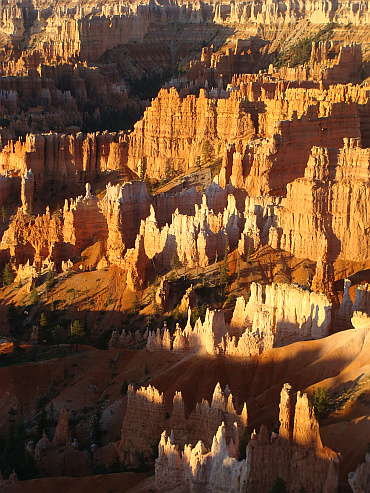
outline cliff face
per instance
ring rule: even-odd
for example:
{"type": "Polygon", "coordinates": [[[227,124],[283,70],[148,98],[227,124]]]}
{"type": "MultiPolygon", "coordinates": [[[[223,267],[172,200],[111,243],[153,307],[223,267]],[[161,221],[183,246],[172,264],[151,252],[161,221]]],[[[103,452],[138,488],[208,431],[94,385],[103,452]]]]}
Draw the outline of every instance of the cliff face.
{"type": "Polygon", "coordinates": [[[295,408],[292,399],[291,387],[287,383],[282,390],[279,416],[280,428],[279,435],[273,434],[270,440],[268,429],[262,424],[259,434],[253,433],[247,447],[245,460],[238,462],[235,450],[238,446],[238,431],[236,426],[234,436],[227,438],[224,424],[222,424],[215,435],[210,449],[205,447],[200,440],[196,446],[185,445],[183,449],[175,443],[176,432],[171,433],[170,438],[164,431],[159,446],[159,456],[155,464],[156,486],[163,491],[187,491],[195,487],[205,490],[235,492],[244,491],[265,492],[271,488],[278,475],[285,480],[289,491],[296,493],[303,487],[307,492],[313,493],[319,491],[330,493],[337,491],[338,484],[337,465],[340,457],[331,450],[322,446],[318,424],[308,404],[307,395],[298,393],[295,408]],[[304,457],[305,467],[298,467],[304,457]]]}
{"type": "Polygon", "coordinates": [[[86,134],[79,133],[75,135],[49,134],[28,135],[24,143],[20,140],[15,142],[11,141],[0,151],[0,168],[1,172],[23,173],[30,169],[34,175],[36,191],[40,191],[44,184],[53,181],[60,184],[80,183],[92,178],[98,173],[110,170],[118,170],[126,163],[127,147],[126,139],[123,133],[113,134],[106,133],[86,134]]]}
{"type": "Polygon", "coordinates": [[[207,311],[203,324],[199,318],[192,328],[190,321],[191,312],[189,308],[187,325],[183,331],[178,326],[172,340],[167,329],[149,333],[146,347],[150,351],[171,351],[179,352],[187,350],[204,351],[209,354],[222,354],[245,358],[261,354],[265,350],[290,344],[297,341],[323,338],[328,335],[331,322],[331,303],[325,295],[303,290],[299,287],[286,284],[274,284],[264,287],[252,282],[251,289],[251,294],[247,304],[242,296],[237,299],[232,319],[227,329],[222,311],[207,311]]]}
{"type": "Polygon", "coordinates": [[[242,435],[247,427],[247,412],[245,403],[241,415],[235,411],[232,394],[228,391],[222,392],[221,387],[217,384],[214,391],[211,404],[204,400],[198,404],[188,417],[185,416],[185,408],[181,392],[176,392],[173,399],[173,412],[168,418],[165,411],[163,394],[159,393],[156,389],[150,386],[146,388],[141,387],[136,393],[131,385],[129,388],[127,409],[122,429],[121,440],[119,446],[120,459],[127,464],[136,464],[141,453],[146,459],[153,454],[152,445],[159,441],[163,429],[172,430],[178,437],[182,446],[189,442],[194,444],[201,438],[207,446],[211,445],[213,437],[221,423],[225,423],[225,433],[228,438],[234,435],[234,424],[242,435]]]}
{"type": "Polygon", "coordinates": [[[321,338],[328,335],[331,321],[331,304],[328,298],[324,295],[306,291],[299,287],[287,284],[275,284],[267,285],[264,292],[262,285],[251,283],[251,294],[247,304],[243,297],[238,298],[230,325],[230,334],[240,336],[247,330],[252,330],[257,325],[261,331],[273,332],[274,347],[285,345],[300,340],[321,338]],[[261,327],[261,315],[270,322],[270,326],[261,327]]]}
{"type": "Polygon", "coordinates": [[[177,91],[173,88],[168,91],[162,89],[152,104],[146,111],[143,119],[135,124],[134,131],[130,136],[128,166],[132,169],[136,169],[140,159],[144,166],[144,172],[149,176],[157,178],[164,178],[169,175],[172,169],[179,173],[185,172],[188,168],[195,165],[197,159],[207,154],[206,159],[212,154],[218,155],[226,142],[249,138],[256,132],[251,116],[243,107],[243,99],[236,93],[232,93],[230,98],[214,100],[206,97],[202,89],[198,98],[191,96],[181,99],[177,91]],[[209,142],[206,150],[204,142],[209,142]]]}
{"type": "Polygon", "coordinates": [[[369,150],[360,148],[355,140],[345,140],[345,146],[338,151],[318,148],[313,148],[305,173],[305,177],[295,181],[287,187],[287,196],[282,208],[277,210],[278,224],[282,232],[280,248],[293,252],[298,257],[303,258],[307,257],[316,260],[320,257],[325,258],[330,261],[337,259],[343,259],[356,261],[364,258],[369,249],[367,236],[360,233],[368,227],[369,219],[365,205],[369,199],[369,150]],[[298,228],[300,232],[298,237],[296,233],[298,228]]]}
{"type": "Polygon", "coordinates": [[[146,111],[130,135],[127,166],[136,171],[140,165],[145,175],[160,178],[168,177],[173,172],[180,173],[200,162],[215,158],[221,158],[224,172],[220,176],[220,184],[226,186],[230,177],[233,184],[248,191],[252,195],[286,195],[286,184],[303,175],[312,146],[341,147],[344,138],[361,138],[361,134],[367,135],[368,123],[365,118],[361,127],[361,115],[367,106],[368,96],[366,90],[361,96],[349,88],[341,100],[332,88],[327,91],[320,89],[304,90],[300,88],[283,90],[279,84],[264,83],[256,93],[253,80],[233,87],[231,92],[227,91],[214,95],[201,89],[199,97],[191,96],[181,98],[175,89],[162,90],[146,111]]]}

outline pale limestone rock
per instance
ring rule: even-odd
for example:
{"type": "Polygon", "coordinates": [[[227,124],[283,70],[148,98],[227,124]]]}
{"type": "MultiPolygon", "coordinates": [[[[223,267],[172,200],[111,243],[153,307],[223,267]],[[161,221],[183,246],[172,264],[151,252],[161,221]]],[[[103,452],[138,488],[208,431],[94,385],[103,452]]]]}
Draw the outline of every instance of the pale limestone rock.
{"type": "Polygon", "coordinates": [[[35,449],[35,459],[37,460],[41,460],[43,455],[45,454],[50,447],[51,444],[46,434],[46,433],[44,429],[42,437],[37,443],[35,449]]]}
{"type": "Polygon", "coordinates": [[[144,287],[146,279],[146,274],[149,264],[149,259],[145,253],[144,244],[144,238],[142,235],[138,235],[135,244],[135,248],[127,250],[124,260],[125,269],[127,269],[127,285],[130,290],[135,291],[142,289],[144,287]]]}
{"type": "Polygon", "coordinates": [[[237,434],[244,434],[247,424],[247,411],[245,403],[241,414],[237,413],[233,404],[233,398],[229,388],[222,392],[219,384],[216,384],[212,406],[206,400],[197,405],[186,419],[185,408],[181,392],[176,392],[173,399],[173,411],[169,418],[166,417],[163,396],[154,387],[142,388],[135,392],[130,384],[128,394],[128,405],[122,429],[121,441],[119,447],[121,458],[128,464],[134,464],[137,459],[139,453],[144,453],[148,458],[150,454],[150,444],[161,437],[159,429],[173,430],[178,439],[179,444],[183,446],[187,443],[195,444],[201,439],[207,447],[211,447],[213,437],[221,423],[225,423],[225,435],[228,443],[232,439],[235,446],[229,447],[230,454],[236,457],[239,450],[237,434]],[[150,426],[145,422],[150,418],[150,426]]]}
{"type": "Polygon", "coordinates": [[[309,493],[320,491],[327,493],[334,493],[338,486],[338,454],[322,446],[317,423],[309,408],[307,398],[299,394],[293,422],[292,390],[289,384],[285,384],[281,394],[280,417],[280,436],[272,435],[271,440],[267,427],[262,425],[258,434],[254,431],[248,444],[245,460],[238,462],[237,458],[238,440],[238,429],[235,425],[233,435],[228,441],[224,422],[217,430],[213,438],[211,447],[207,450],[201,440],[195,447],[185,443],[182,453],[179,446],[175,444],[176,433],[171,432],[170,439],[164,431],[159,446],[159,455],[155,465],[156,488],[166,492],[208,491],[236,493],[242,491],[252,491],[256,493],[264,493],[270,489],[277,476],[281,477],[286,481],[289,491],[298,491],[302,486],[309,493]],[[298,442],[291,441],[292,437],[296,437],[298,442]],[[301,467],[304,460],[305,467],[301,467]]]}
{"type": "Polygon", "coordinates": [[[237,299],[232,319],[230,325],[230,334],[240,338],[247,337],[243,334],[247,331],[259,335],[263,332],[266,337],[266,345],[273,347],[268,341],[272,341],[273,346],[277,347],[301,340],[314,339],[328,336],[331,317],[331,303],[325,295],[310,292],[294,285],[282,284],[274,284],[265,286],[265,302],[262,301],[262,286],[252,282],[250,298],[247,304],[242,296],[237,299]]]}
{"type": "Polygon", "coordinates": [[[63,272],[67,272],[73,268],[73,262],[69,259],[66,261],[62,261],[61,267],[63,272]]]}
{"type": "Polygon", "coordinates": [[[55,432],[54,437],[52,442],[55,447],[60,445],[64,446],[68,445],[71,441],[71,433],[69,425],[68,411],[64,406],[60,413],[59,420],[55,432]]]}
{"type": "Polygon", "coordinates": [[[307,394],[302,395],[299,391],[297,394],[297,399],[295,408],[293,438],[293,442],[298,445],[315,450],[321,450],[323,447],[319,431],[319,424],[316,419],[314,413],[314,409],[309,406],[307,394]]]}
{"type": "Polygon", "coordinates": [[[367,451],[365,458],[365,462],[357,466],[356,471],[349,473],[348,477],[348,481],[352,489],[353,493],[367,493],[370,489],[370,453],[367,451]]]}
{"type": "Polygon", "coordinates": [[[368,314],[362,312],[356,311],[355,311],[352,316],[351,321],[352,324],[355,329],[360,329],[364,327],[370,327],[370,318],[368,314]]]}
{"type": "Polygon", "coordinates": [[[186,291],[184,295],[181,300],[179,307],[179,310],[181,313],[188,312],[189,308],[191,309],[195,307],[196,305],[197,300],[197,296],[195,291],[193,287],[193,285],[191,285],[186,291]]]}
{"type": "Polygon", "coordinates": [[[22,207],[24,214],[32,213],[33,196],[34,190],[34,176],[32,170],[28,170],[22,175],[21,186],[21,197],[22,207]]]}
{"type": "Polygon", "coordinates": [[[161,310],[164,310],[168,298],[170,293],[170,284],[167,279],[162,279],[159,287],[155,294],[156,300],[156,302],[158,306],[161,310]]]}
{"type": "Polygon", "coordinates": [[[293,410],[292,399],[292,395],[293,391],[291,386],[288,384],[284,384],[283,388],[280,395],[279,418],[280,425],[279,430],[279,439],[282,445],[283,443],[290,444],[292,441],[292,432],[293,428],[292,423],[292,414],[293,410]]]}
{"type": "Polygon", "coordinates": [[[31,337],[30,338],[31,344],[35,344],[34,345],[38,344],[39,330],[39,328],[38,327],[34,325],[32,329],[31,337]]]}

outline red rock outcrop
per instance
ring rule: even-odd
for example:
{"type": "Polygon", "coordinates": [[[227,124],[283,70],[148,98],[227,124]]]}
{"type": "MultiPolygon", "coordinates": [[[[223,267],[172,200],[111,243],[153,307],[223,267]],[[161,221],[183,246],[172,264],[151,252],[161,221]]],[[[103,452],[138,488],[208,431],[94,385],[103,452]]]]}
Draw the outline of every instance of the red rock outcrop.
{"type": "Polygon", "coordinates": [[[142,454],[147,458],[151,456],[153,452],[151,447],[160,437],[163,429],[174,430],[182,446],[189,442],[194,444],[201,438],[207,446],[211,446],[213,437],[221,423],[225,422],[225,436],[229,439],[234,436],[234,425],[240,434],[244,434],[247,424],[247,411],[245,403],[241,415],[235,411],[232,394],[228,391],[222,392],[220,384],[216,384],[211,404],[204,400],[196,405],[195,409],[186,418],[184,403],[180,391],[175,393],[173,401],[173,411],[169,418],[166,417],[163,394],[160,394],[154,387],[142,388],[135,392],[132,386],[129,386],[127,409],[122,429],[122,433],[119,450],[121,460],[128,464],[136,464],[138,455],[142,454]]]}
{"type": "Polygon", "coordinates": [[[204,90],[201,90],[199,97],[191,96],[181,99],[177,91],[173,87],[169,91],[161,90],[157,97],[147,109],[142,120],[136,123],[133,131],[130,135],[128,166],[135,171],[139,161],[143,163],[144,171],[148,176],[160,179],[168,176],[172,167],[178,173],[184,172],[195,165],[197,156],[219,154],[219,150],[226,142],[249,138],[255,134],[255,128],[250,114],[244,109],[243,102],[244,98],[238,92],[234,92],[226,99],[213,99],[206,97],[204,90]],[[204,141],[208,141],[208,148],[205,152],[204,141]]]}
{"type": "Polygon", "coordinates": [[[222,311],[211,311],[207,309],[204,322],[198,319],[193,328],[190,321],[192,309],[188,309],[188,323],[182,332],[178,325],[172,340],[167,329],[149,332],[146,348],[152,352],[166,350],[180,352],[186,350],[204,351],[209,354],[222,354],[245,358],[258,355],[269,349],[290,344],[297,341],[323,338],[329,335],[332,305],[326,295],[308,291],[297,286],[286,284],[272,284],[264,287],[256,283],[252,283],[250,297],[247,304],[242,296],[237,299],[232,319],[228,328],[222,311]]]}
{"type": "Polygon", "coordinates": [[[325,295],[311,292],[294,285],[284,284],[273,284],[265,286],[265,293],[261,285],[252,282],[250,298],[246,304],[243,297],[238,297],[230,325],[230,334],[239,337],[246,331],[265,331],[272,335],[274,348],[301,340],[305,340],[321,338],[328,336],[331,319],[331,303],[325,295]],[[260,323],[265,319],[266,325],[260,323]]]}
{"type": "Polygon", "coordinates": [[[164,431],[159,446],[159,456],[155,463],[156,486],[162,491],[187,491],[196,488],[201,491],[230,492],[252,491],[258,493],[264,493],[271,488],[277,476],[285,480],[289,491],[296,493],[302,488],[309,493],[320,491],[327,493],[336,493],[338,486],[337,466],[339,457],[335,452],[322,446],[317,422],[308,404],[307,396],[298,394],[294,413],[290,387],[287,383],[282,390],[280,410],[281,431],[278,437],[274,433],[270,439],[267,427],[262,425],[259,434],[253,433],[247,447],[245,460],[238,462],[234,455],[238,440],[236,427],[234,438],[227,441],[224,424],[220,427],[215,435],[210,451],[200,440],[194,448],[190,445],[184,445],[183,452],[175,442],[176,432],[172,432],[169,439],[164,431]],[[303,459],[306,467],[300,467],[303,459]],[[294,414],[294,426],[291,422],[294,414]]]}
{"type": "Polygon", "coordinates": [[[40,191],[44,184],[52,180],[60,184],[77,184],[92,179],[97,173],[109,170],[118,170],[125,165],[127,158],[127,138],[124,133],[112,134],[105,132],[104,133],[65,135],[53,133],[47,134],[27,135],[24,143],[20,140],[15,142],[11,141],[3,147],[0,153],[0,171],[9,172],[22,174],[31,169],[34,176],[36,191],[40,191]]]}
{"type": "Polygon", "coordinates": [[[54,446],[65,446],[70,444],[71,440],[71,433],[69,425],[68,411],[64,406],[60,413],[59,420],[55,432],[54,437],[52,442],[54,446]]]}
{"type": "Polygon", "coordinates": [[[357,261],[367,258],[369,248],[367,236],[362,234],[369,221],[367,208],[362,206],[369,200],[369,149],[361,149],[356,140],[345,140],[345,146],[338,151],[331,149],[313,148],[305,173],[305,177],[296,180],[287,186],[287,198],[282,202],[283,207],[276,210],[278,226],[281,230],[280,248],[290,252],[298,258],[309,258],[313,260],[324,258],[329,262],[339,259],[357,261]]]}

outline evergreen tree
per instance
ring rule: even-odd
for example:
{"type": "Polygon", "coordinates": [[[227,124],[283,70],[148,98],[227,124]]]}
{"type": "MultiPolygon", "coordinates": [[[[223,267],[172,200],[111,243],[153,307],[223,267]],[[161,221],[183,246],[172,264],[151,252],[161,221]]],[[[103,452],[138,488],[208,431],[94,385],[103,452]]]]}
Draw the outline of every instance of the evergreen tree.
{"type": "Polygon", "coordinates": [[[47,292],[50,291],[55,284],[55,281],[54,272],[50,270],[47,274],[46,277],[46,290],[47,292]]]}
{"type": "Polygon", "coordinates": [[[45,341],[46,343],[47,337],[47,328],[48,324],[47,317],[45,312],[42,312],[40,318],[39,323],[40,333],[40,337],[41,341],[45,341]]]}
{"type": "Polygon", "coordinates": [[[174,251],[171,261],[171,268],[175,270],[175,271],[178,276],[178,270],[181,266],[181,263],[176,251],[174,251]]]}
{"type": "Polygon", "coordinates": [[[58,324],[53,328],[52,333],[53,342],[59,346],[59,345],[62,341],[63,333],[63,328],[62,326],[58,324]]]}
{"type": "Polygon", "coordinates": [[[12,285],[14,277],[13,274],[11,267],[9,263],[6,263],[2,274],[3,285],[6,286],[12,285]]]}
{"type": "Polygon", "coordinates": [[[71,328],[71,335],[72,343],[73,341],[76,345],[76,352],[78,348],[78,343],[81,343],[84,338],[85,338],[86,334],[85,330],[83,326],[79,320],[75,320],[72,325],[71,328]]]}
{"type": "Polygon", "coordinates": [[[137,313],[139,309],[139,300],[137,295],[135,292],[135,296],[134,299],[132,303],[131,309],[132,313],[137,313]]]}
{"type": "Polygon", "coordinates": [[[154,287],[152,293],[153,309],[155,314],[158,315],[159,313],[159,308],[158,304],[156,300],[156,295],[154,287]]]}
{"type": "Polygon", "coordinates": [[[313,396],[314,402],[313,404],[316,417],[319,420],[323,420],[329,415],[331,403],[327,387],[320,387],[315,390],[313,396]]]}
{"type": "Polygon", "coordinates": [[[37,292],[36,287],[37,286],[33,285],[30,295],[30,300],[31,304],[36,304],[39,300],[39,296],[37,292]]]}
{"type": "Polygon", "coordinates": [[[285,481],[280,477],[278,475],[269,493],[289,493],[286,486],[286,481],[285,481]]]}

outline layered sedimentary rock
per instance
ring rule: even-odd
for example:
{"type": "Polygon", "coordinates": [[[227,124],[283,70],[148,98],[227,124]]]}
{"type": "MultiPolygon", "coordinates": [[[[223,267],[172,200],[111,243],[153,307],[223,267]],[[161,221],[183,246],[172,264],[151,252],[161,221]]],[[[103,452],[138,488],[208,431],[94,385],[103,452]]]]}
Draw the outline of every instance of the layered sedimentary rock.
{"type": "Polygon", "coordinates": [[[119,450],[121,460],[128,464],[137,464],[138,456],[142,454],[147,458],[153,454],[152,446],[159,440],[163,429],[174,430],[181,444],[190,443],[195,444],[200,437],[207,446],[211,445],[213,437],[221,423],[225,422],[225,433],[228,439],[234,435],[234,422],[240,434],[244,434],[247,424],[247,410],[245,404],[240,415],[236,412],[233,403],[233,398],[228,387],[223,393],[220,384],[216,384],[211,404],[204,400],[197,405],[187,418],[181,392],[176,392],[173,399],[173,410],[171,415],[167,418],[164,405],[164,397],[154,387],[141,388],[135,392],[132,386],[129,386],[128,397],[128,405],[123,425],[119,450]]]}
{"type": "Polygon", "coordinates": [[[18,209],[16,216],[4,234],[1,241],[0,247],[15,264],[26,264],[27,261],[39,263],[48,257],[52,259],[54,248],[62,240],[62,221],[57,217],[52,217],[48,207],[44,216],[37,216],[34,220],[24,215],[22,209],[18,209]]]}
{"type": "MultiPolygon", "coordinates": [[[[273,79],[280,80],[288,80],[300,83],[307,81],[322,82],[321,87],[328,88],[330,84],[345,84],[349,81],[359,83],[361,70],[362,58],[361,46],[356,44],[341,46],[332,42],[319,42],[317,46],[313,41],[312,46],[311,57],[307,65],[299,66],[294,68],[286,67],[276,69],[271,65],[267,74],[273,79]]],[[[244,80],[242,76],[239,80],[244,80]]]]}
{"type": "Polygon", "coordinates": [[[369,200],[369,170],[370,158],[369,149],[361,149],[356,140],[345,140],[345,146],[338,151],[333,149],[313,148],[305,172],[305,176],[289,184],[287,188],[287,196],[283,203],[281,208],[276,210],[278,218],[277,224],[281,231],[280,248],[292,252],[297,258],[309,258],[315,260],[325,257],[329,262],[339,259],[357,261],[364,260],[369,250],[368,237],[362,233],[368,228],[369,220],[366,204],[369,200]]]}
{"type": "Polygon", "coordinates": [[[159,456],[156,462],[156,485],[162,491],[189,491],[195,488],[199,491],[233,492],[250,491],[261,493],[269,491],[278,475],[285,480],[289,491],[296,493],[302,488],[311,493],[319,492],[336,493],[338,486],[337,465],[340,457],[331,450],[322,446],[318,424],[309,406],[306,394],[302,395],[298,392],[295,409],[290,386],[286,384],[282,389],[279,420],[281,424],[279,435],[273,434],[270,439],[268,428],[262,425],[259,434],[253,433],[246,449],[246,459],[240,462],[235,452],[238,443],[237,428],[233,439],[228,440],[225,433],[225,426],[221,425],[214,437],[210,451],[199,441],[196,446],[186,445],[182,448],[175,444],[176,432],[171,432],[170,438],[164,431],[159,446],[159,456]],[[305,460],[305,467],[300,467],[301,460],[305,460]]]}
{"type": "Polygon", "coordinates": [[[166,350],[172,350],[176,352],[187,350],[193,350],[204,351],[209,354],[223,354],[240,357],[249,357],[258,355],[269,349],[290,344],[297,341],[323,338],[329,335],[332,305],[326,295],[308,291],[294,285],[273,283],[264,287],[256,283],[252,283],[250,296],[247,304],[242,296],[237,299],[230,326],[226,327],[223,311],[211,311],[207,309],[204,322],[198,319],[193,328],[190,321],[191,310],[189,307],[187,324],[183,332],[178,326],[171,341],[168,329],[149,332],[146,348],[152,352],[166,350]]]}
{"type": "Polygon", "coordinates": [[[247,139],[256,133],[251,114],[244,110],[243,97],[236,92],[231,93],[228,98],[215,100],[207,97],[202,89],[199,97],[191,96],[181,99],[177,91],[172,87],[169,91],[161,90],[152,104],[146,111],[143,119],[136,123],[133,132],[130,136],[128,166],[135,170],[140,159],[143,164],[145,173],[156,178],[166,178],[172,168],[177,172],[183,172],[195,164],[197,157],[206,153],[203,147],[204,141],[208,141],[207,158],[212,154],[219,154],[223,145],[228,141],[233,142],[239,139],[247,139]]]}
{"type": "Polygon", "coordinates": [[[44,184],[53,181],[60,185],[73,183],[78,184],[91,179],[99,173],[109,170],[119,170],[127,160],[127,138],[123,133],[113,134],[106,132],[102,133],[67,135],[53,133],[47,134],[27,135],[24,143],[20,140],[15,142],[11,141],[3,147],[0,153],[0,169],[3,173],[8,172],[24,174],[30,169],[34,176],[36,190],[40,191],[44,184]]]}
{"type": "Polygon", "coordinates": [[[265,292],[262,286],[252,282],[250,298],[246,304],[243,297],[238,298],[230,325],[230,334],[240,336],[247,330],[264,330],[271,331],[273,335],[274,346],[277,347],[301,340],[316,339],[328,336],[331,319],[331,303],[325,295],[308,291],[294,285],[274,283],[265,287],[265,292]],[[264,314],[268,313],[269,327],[258,326],[257,320],[261,317],[260,313],[264,314]]]}
{"type": "Polygon", "coordinates": [[[368,92],[364,90],[365,100],[349,88],[344,90],[346,94],[340,99],[332,88],[325,91],[321,88],[308,90],[301,88],[284,89],[277,83],[264,82],[260,84],[252,81],[231,86],[226,92],[218,94],[201,90],[198,98],[192,95],[182,98],[174,88],[162,90],[129,136],[128,166],[137,172],[138,166],[149,176],[164,178],[174,172],[183,172],[196,163],[214,157],[222,160],[225,176],[220,183],[226,186],[231,174],[233,184],[248,191],[252,195],[272,194],[277,195],[286,193],[285,187],[291,181],[302,176],[313,145],[340,147],[344,138],[360,138],[361,115],[368,103],[368,92]],[[260,88],[256,92],[255,85],[260,88]]]}
{"type": "Polygon", "coordinates": [[[206,206],[207,196],[205,193],[201,206],[195,205],[195,215],[180,214],[177,208],[172,217],[171,224],[166,224],[162,229],[158,227],[154,207],[151,208],[150,215],[141,225],[140,232],[144,239],[145,254],[163,268],[172,269],[174,256],[183,264],[190,268],[198,266],[205,267],[217,257],[224,255],[226,242],[233,247],[237,244],[239,236],[239,227],[238,222],[239,214],[236,208],[235,198],[228,194],[228,203],[222,213],[216,214],[206,206]]]}

